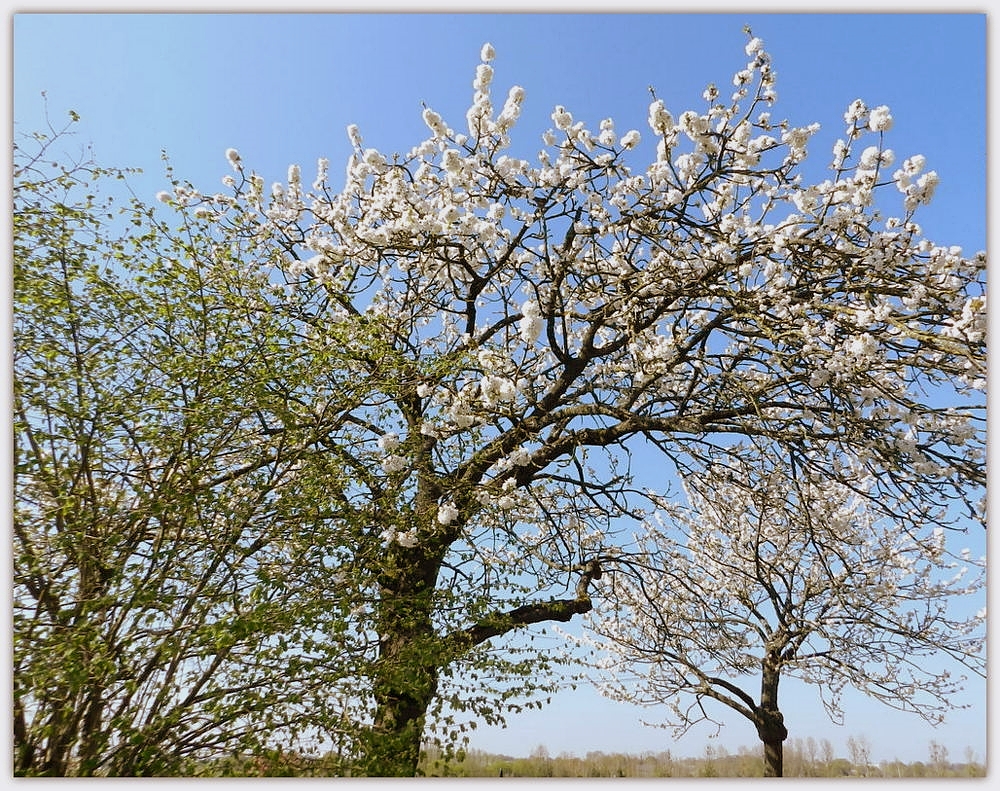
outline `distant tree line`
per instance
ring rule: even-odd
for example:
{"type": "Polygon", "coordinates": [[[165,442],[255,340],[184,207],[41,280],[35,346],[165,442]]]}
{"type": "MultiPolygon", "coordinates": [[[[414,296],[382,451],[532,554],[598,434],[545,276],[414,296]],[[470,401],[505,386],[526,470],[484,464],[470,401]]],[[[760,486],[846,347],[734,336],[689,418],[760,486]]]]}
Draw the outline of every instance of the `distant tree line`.
{"type": "MultiPolygon", "coordinates": [[[[677,756],[671,751],[632,753],[589,751],[582,757],[564,751],[553,757],[544,746],[539,746],[526,757],[514,757],[473,749],[449,756],[447,751],[433,745],[425,745],[421,757],[421,773],[433,777],[519,778],[536,777],[629,777],[634,778],[763,777],[762,747],[741,747],[733,753],[723,746],[708,744],[700,756],[677,756]]],[[[851,736],[847,742],[848,756],[836,755],[830,739],[792,738],[785,743],[784,777],[828,777],[930,778],[985,777],[985,766],[969,746],[965,749],[962,761],[952,761],[948,749],[935,740],[929,742],[927,759],[910,762],[895,760],[871,762],[872,743],[864,736],[851,736]]],[[[234,757],[196,767],[201,776],[337,776],[339,763],[333,755],[319,758],[275,751],[270,756],[234,757]]]]}
{"type": "MultiPolygon", "coordinates": [[[[724,747],[708,744],[701,756],[679,757],[670,750],[634,754],[615,752],[589,751],[582,757],[563,752],[553,758],[544,747],[536,748],[527,758],[515,758],[474,750],[464,753],[459,760],[447,763],[437,760],[434,748],[425,750],[422,767],[427,776],[491,777],[762,777],[764,772],[761,746],[750,748],[741,746],[735,753],[724,747]]],[[[791,738],[784,745],[784,777],[885,777],[916,778],[985,777],[985,766],[971,748],[966,748],[962,761],[952,761],[947,748],[935,741],[929,742],[927,760],[907,763],[899,760],[870,762],[872,745],[865,736],[848,738],[848,756],[837,756],[829,739],[791,738]]]]}

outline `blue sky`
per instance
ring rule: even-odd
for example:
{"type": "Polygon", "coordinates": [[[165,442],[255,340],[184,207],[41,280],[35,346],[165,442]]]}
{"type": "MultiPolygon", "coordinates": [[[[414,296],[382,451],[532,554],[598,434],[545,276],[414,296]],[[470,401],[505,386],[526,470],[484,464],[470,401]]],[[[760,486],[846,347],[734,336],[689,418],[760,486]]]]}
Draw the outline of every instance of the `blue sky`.
{"type": "Polygon", "coordinates": [[[924,153],[943,178],[938,197],[923,218],[928,231],[938,216],[949,238],[969,247],[984,246],[985,144],[985,25],[983,16],[857,15],[443,14],[241,15],[17,15],[14,20],[14,114],[18,129],[29,131],[41,123],[43,89],[53,118],[73,107],[84,117],[79,137],[93,142],[99,158],[146,169],[152,194],[162,186],[159,151],[165,148],[180,175],[213,189],[229,168],[222,153],[229,147],[238,148],[247,164],[271,180],[283,179],[289,163],[297,161],[308,175],[318,156],[329,157],[333,171],[350,153],[344,128],[358,123],[367,144],[386,150],[405,149],[425,136],[420,102],[429,104],[457,127],[463,124],[481,44],[490,40],[497,49],[495,89],[500,101],[509,85],[521,84],[528,92],[518,140],[532,152],[557,102],[594,127],[609,115],[622,127],[644,128],[651,84],[670,109],[702,106],[701,93],[709,80],[725,88],[733,72],[745,62],[743,24],[750,24],[772,52],[779,79],[779,110],[798,123],[823,122],[829,140],[840,132],[842,112],[855,97],[892,107],[896,120],[891,139],[898,154],[924,153]]]}
{"type": "MultiPolygon", "coordinates": [[[[70,108],[82,115],[75,143],[91,143],[101,164],[145,169],[131,184],[147,200],[166,187],[160,153],[165,149],[178,175],[211,192],[230,171],[223,152],[231,146],[268,181],[283,180],[290,162],[302,164],[304,181],[312,180],[316,158],[328,156],[333,183],[350,153],[345,126],[357,123],[367,144],[387,152],[405,150],[426,136],[420,102],[431,106],[456,128],[462,127],[480,47],[487,40],[496,46],[494,90],[500,103],[513,83],[525,87],[527,99],[513,144],[529,157],[539,146],[554,106],[561,103],[593,129],[609,115],[621,131],[634,127],[644,132],[650,85],[673,113],[702,107],[701,91],[712,81],[727,95],[731,75],[745,63],[743,26],[749,24],[772,55],[778,76],[776,116],[804,125],[817,120],[823,127],[810,161],[820,179],[833,141],[842,132],[844,108],[855,98],[891,107],[896,122],[888,140],[899,158],[922,152],[943,180],[934,201],[920,216],[927,235],[941,243],[962,245],[969,253],[986,247],[986,19],[984,15],[898,14],[413,14],[44,15],[20,14],[13,17],[13,109],[15,134],[43,128],[46,90],[48,114],[59,127],[70,108]]],[[[541,743],[558,752],[673,750],[678,755],[702,753],[708,734],[702,729],[675,745],[668,732],[638,726],[636,711],[581,690],[555,698],[551,707],[512,719],[508,730],[478,728],[473,747],[524,755],[541,743]]],[[[783,689],[785,716],[793,738],[829,738],[845,756],[847,736],[868,735],[875,759],[925,760],[931,738],[948,747],[953,760],[963,760],[966,746],[985,757],[985,684],[975,684],[964,700],[972,709],[954,714],[943,728],[932,729],[915,718],[851,697],[842,729],[828,723],[816,694],[788,682],[783,689]]],[[[715,743],[731,750],[756,742],[750,725],[734,717],[715,743]]]]}

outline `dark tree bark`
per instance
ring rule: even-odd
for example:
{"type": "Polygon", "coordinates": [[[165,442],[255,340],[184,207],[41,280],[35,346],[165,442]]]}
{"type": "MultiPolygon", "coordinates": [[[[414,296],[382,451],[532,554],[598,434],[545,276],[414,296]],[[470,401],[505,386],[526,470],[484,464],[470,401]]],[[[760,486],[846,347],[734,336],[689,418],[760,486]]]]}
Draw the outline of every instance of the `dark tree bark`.
{"type": "Polygon", "coordinates": [[[24,775],[34,763],[35,747],[29,738],[25,717],[24,707],[21,698],[21,692],[15,679],[13,686],[13,716],[14,776],[24,775]]]}
{"type": "Polygon", "coordinates": [[[753,709],[753,721],[764,747],[764,777],[783,777],[783,742],[788,738],[788,731],[783,722],[783,716],[778,707],[778,687],[780,679],[780,659],[770,654],[764,660],[760,704],[753,709]]]}
{"type": "Polygon", "coordinates": [[[416,774],[427,709],[436,691],[441,662],[432,620],[433,594],[445,548],[428,546],[408,550],[397,545],[387,551],[379,584],[378,616],[379,656],[374,668],[373,693],[376,708],[374,720],[358,771],[364,775],[382,777],[402,777],[416,774]]]}

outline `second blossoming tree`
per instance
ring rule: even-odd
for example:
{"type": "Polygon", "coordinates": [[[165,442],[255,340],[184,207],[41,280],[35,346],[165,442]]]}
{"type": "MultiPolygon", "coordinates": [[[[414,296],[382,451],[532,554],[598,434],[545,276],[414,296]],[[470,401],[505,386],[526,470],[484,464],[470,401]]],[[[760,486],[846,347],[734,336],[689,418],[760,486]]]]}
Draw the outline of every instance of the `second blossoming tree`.
{"type": "Polygon", "coordinates": [[[637,545],[607,578],[607,605],[592,614],[595,643],[606,650],[601,660],[604,692],[613,698],[654,706],[652,719],[665,720],[681,733],[700,721],[713,721],[727,709],[753,724],[764,750],[764,775],[783,775],[783,743],[794,724],[785,721],[778,696],[781,679],[794,678],[814,686],[831,718],[842,723],[841,694],[847,688],[936,724],[942,722],[965,678],[951,675],[955,666],[985,677],[985,563],[968,552],[949,554],[944,527],[907,525],[876,510],[856,493],[868,487],[845,471],[838,481],[799,470],[794,455],[785,459],[756,448],[744,459],[729,457],[686,479],[687,506],[667,501],[637,536],[637,545]]]}
{"type": "Polygon", "coordinates": [[[913,211],[931,198],[937,178],[920,157],[897,160],[886,144],[890,111],[853,103],[824,180],[810,183],[800,170],[816,125],[800,127],[772,118],[775,73],[759,39],[751,39],[731,97],[709,88],[704,107],[675,115],[654,96],[646,132],[618,130],[609,118],[592,128],[558,106],[537,159],[520,158],[511,138],[526,92],[514,86],[500,108],[493,106],[493,47],[484,46],[469,110],[461,131],[427,107],[428,137],[408,151],[390,155],[365,146],[359,129],[348,129],[354,148],[342,189],[330,185],[324,160],[310,188],[297,165],[270,191],[234,150],[228,195],[206,196],[185,190],[168,198],[184,210],[216,213],[221,234],[271,251],[270,309],[288,311],[301,323],[300,342],[280,352],[338,362],[334,377],[367,394],[347,405],[329,393],[287,382],[287,411],[269,417],[274,429],[322,420],[331,483],[322,489],[340,544],[329,548],[330,598],[351,596],[356,604],[348,631],[372,660],[370,675],[331,692],[365,728],[359,737],[360,772],[412,775],[428,715],[446,703],[488,720],[501,716],[502,698],[514,687],[529,694],[545,682],[546,655],[498,653],[517,629],[589,611],[619,541],[614,524],[657,503],[633,486],[632,453],[653,453],[678,472],[733,452],[744,437],[794,454],[811,475],[837,482],[848,476],[875,511],[914,525],[939,507],[976,513],[983,489],[984,257],[924,240],[913,211]]]}

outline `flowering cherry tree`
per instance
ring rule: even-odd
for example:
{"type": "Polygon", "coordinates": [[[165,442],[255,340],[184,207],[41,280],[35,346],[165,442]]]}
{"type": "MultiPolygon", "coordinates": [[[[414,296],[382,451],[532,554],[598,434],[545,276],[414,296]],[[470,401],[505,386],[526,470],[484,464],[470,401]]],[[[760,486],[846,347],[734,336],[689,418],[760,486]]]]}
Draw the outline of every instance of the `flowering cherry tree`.
{"type": "Polygon", "coordinates": [[[792,676],[817,686],[829,715],[842,722],[839,698],[844,687],[854,687],[894,708],[915,712],[937,725],[962,681],[940,666],[946,656],[984,676],[985,613],[955,615],[952,609],[983,593],[985,560],[974,560],[966,549],[958,559],[949,555],[942,526],[913,533],[879,514],[858,493],[866,488],[860,479],[848,475],[838,480],[796,473],[794,467],[762,452],[744,460],[729,458],[687,478],[688,507],[665,502],[639,538],[635,562],[623,564],[609,575],[608,606],[592,614],[597,643],[606,649],[603,691],[612,698],[665,706],[679,733],[712,716],[713,700],[737,712],[753,724],[764,747],[765,776],[782,776],[782,744],[789,733],[779,706],[779,681],[792,676]]]}
{"type": "Polygon", "coordinates": [[[735,452],[744,439],[786,450],[813,479],[855,487],[876,514],[912,520],[941,508],[978,514],[983,483],[984,257],[925,240],[913,213],[932,197],[938,178],[919,155],[899,160],[885,142],[893,120],[888,108],[852,103],[824,181],[807,181],[801,167],[817,125],[799,126],[772,117],[775,72],[760,40],[751,37],[730,97],[709,86],[702,109],[674,113],[654,94],[645,131],[617,129],[611,118],[592,128],[558,105],[536,159],[520,158],[511,138],[526,95],[518,85],[494,106],[492,46],[484,45],[464,126],[456,129],[429,106],[422,113],[430,134],[409,151],[389,155],[366,145],[358,128],[347,129],[354,148],[341,190],[331,186],[325,159],[310,186],[297,164],[270,190],[234,149],[225,194],[210,195],[179,187],[161,198],[181,210],[214,219],[221,234],[271,260],[272,306],[298,321],[297,343],[282,351],[335,370],[358,397],[345,405],[332,389],[298,390],[268,425],[277,433],[324,421],[315,446],[338,472],[322,490],[328,523],[339,525],[337,543],[324,546],[330,570],[328,597],[354,596],[350,628],[372,660],[370,675],[329,696],[362,708],[349,716],[368,725],[359,737],[360,771],[382,775],[413,774],[429,712],[447,724],[443,703],[497,718],[498,697],[476,692],[483,678],[520,679],[530,695],[548,658],[505,658],[496,652],[513,631],[591,611],[603,568],[615,558],[617,518],[641,516],[661,501],[633,484],[632,453],[653,451],[678,472],[735,452]]]}

